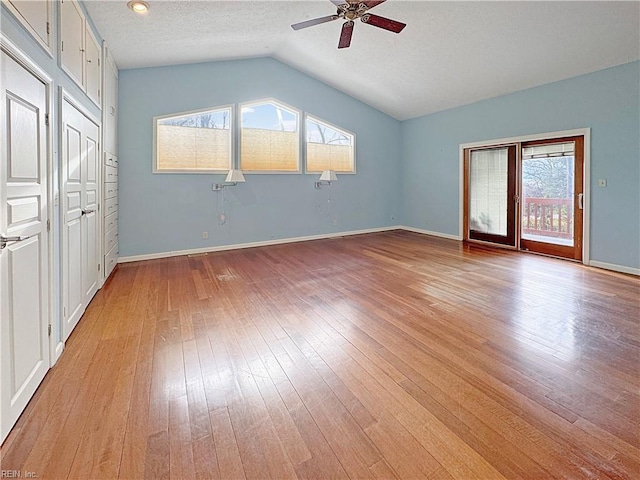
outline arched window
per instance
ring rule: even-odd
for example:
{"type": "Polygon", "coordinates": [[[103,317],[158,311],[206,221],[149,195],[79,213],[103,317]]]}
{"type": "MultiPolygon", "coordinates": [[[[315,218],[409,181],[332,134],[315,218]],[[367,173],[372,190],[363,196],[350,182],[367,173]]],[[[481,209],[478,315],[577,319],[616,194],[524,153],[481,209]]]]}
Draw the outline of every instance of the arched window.
{"type": "Polygon", "coordinates": [[[300,115],[298,111],[275,100],[266,100],[257,102],[242,104],[240,108],[240,168],[244,171],[262,173],[268,172],[291,173],[300,173],[300,115]]]}

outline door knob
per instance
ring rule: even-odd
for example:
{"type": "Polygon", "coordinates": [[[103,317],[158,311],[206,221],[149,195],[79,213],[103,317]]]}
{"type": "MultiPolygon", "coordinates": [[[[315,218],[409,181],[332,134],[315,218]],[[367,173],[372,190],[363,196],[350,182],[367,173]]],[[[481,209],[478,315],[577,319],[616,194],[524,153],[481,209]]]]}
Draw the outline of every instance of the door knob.
{"type": "Polygon", "coordinates": [[[82,209],[82,215],[86,215],[88,214],[96,212],[94,211],[96,210],[88,209],[82,209]]]}
{"type": "Polygon", "coordinates": [[[24,241],[31,237],[29,236],[11,236],[7,237],[2,235],[0,235],[0,250],[6,248],[7,244],[10,243],[24,241]]]}

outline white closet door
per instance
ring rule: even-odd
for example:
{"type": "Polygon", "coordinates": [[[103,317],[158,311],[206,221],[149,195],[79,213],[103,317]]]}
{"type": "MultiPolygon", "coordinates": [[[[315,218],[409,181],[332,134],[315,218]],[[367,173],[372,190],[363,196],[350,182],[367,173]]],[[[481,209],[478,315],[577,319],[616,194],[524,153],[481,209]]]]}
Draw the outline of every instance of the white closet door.
{"type": "Polygon", "coordinates": [[[86,255],[83,251],[82,230],[82,181],[83,171],[86,167],[86,155],[83,155],[83,115],[71,105],[67,101],[63,102],[62,178],[63,236],[63,297],[63,339],[66,340],[84,312],[84,300],[82,276],[82,258],[86,255]]]}
{"type": "Polygon", "coordinates": [[[98,288],[99,238],[98,206],[99,128],[65,99],[63,103],[62,116],[63,143],[62,148],[62,187],[63,209],[63,300],[63,332],[65,341],[78,322],[98,288]]]}
{"type": "Polygon", "coordinates": [[[0,117],[0,231],[0,240],[0,380],[1,401],[0,422],[0,443],[4,440],[37,388],[49,368],[48,242],[47,223],[47,152],[45,119],[46,109],[46,86],[3,52],[0,59],[1,108],[3,113],[0,117]]]}
{"type": "Polygon", "coordinates": [[[63,68],[79,86],[83,86],[85,57],[84,56],[84,32],[85,27],[84,18],[77,3],[72,0],[62,0],[60,7],[60,32],[62,44],[61,49],[61,63],[63,68]]]}
{"type": "Polygon", "coordinates": [[[97,126],[85,117],[84,121],[85,125],[85,140],[86,162],[85,175],[83,175],[83,221],[82,242],[84,246],[83,273],[84,300],[86,306],[97,292],[99,284],[99,269],[100,258],[99,241],[98,188],[98,173],[100,157],[99,144],[99,130],[97,126]]]}

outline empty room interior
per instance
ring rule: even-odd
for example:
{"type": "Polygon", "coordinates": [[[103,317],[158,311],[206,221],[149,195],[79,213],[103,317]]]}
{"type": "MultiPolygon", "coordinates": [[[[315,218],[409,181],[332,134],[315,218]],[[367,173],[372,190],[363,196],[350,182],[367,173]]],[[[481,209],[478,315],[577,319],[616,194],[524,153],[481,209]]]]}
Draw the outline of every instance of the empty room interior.
{"type": "Polygon", "coordinates": [[[101,479],[635,479],[640,478],[640,1],[499,1],[313,0],[306,1],[52,0],[1,0],[0,227],[0,469],[2,478],[101,479]]]}

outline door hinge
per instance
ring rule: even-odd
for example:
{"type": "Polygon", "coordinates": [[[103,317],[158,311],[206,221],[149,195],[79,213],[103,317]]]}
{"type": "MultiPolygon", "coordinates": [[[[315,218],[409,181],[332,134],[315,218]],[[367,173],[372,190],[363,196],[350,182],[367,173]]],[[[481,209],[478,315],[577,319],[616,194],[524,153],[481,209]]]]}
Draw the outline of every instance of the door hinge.
{"type": "Polygon", "coordinates": [[[66,318],[66,307],[67,306],[63,307],[63,317],[66,318]]]}
{"type": "Polygon", "coordinates": [[[49,115],[47,112],[45,115],[45,125],[48,126],[49,126],[49,115]]]}
{"type": "Polygon", "coordinates": [[[52,331],[52,325],[50,324],[48,324],[48,335],[50,338],[52,331]]]}
{"type": "Polygon", "coordinates": [[[47,219],[46,225],[47,227],[47,232],[50,232],[51,222],[50,224],[50,219],[47,219]]]}
{"type": "Polygon", "coordinates": [[[46,22],[46,33],[49,34],[50,34],[50,22],[46,22]]]}
{"type": "Polygon", "coordinates": [[[101,269],[101,265],[99,262],[98,267],[98,271],[102,270],[101,269]]]}
{"type": "Polygon", "coordinates": [[[64,41],[61,41],[61,51],[64,51],[64,41]]]}

